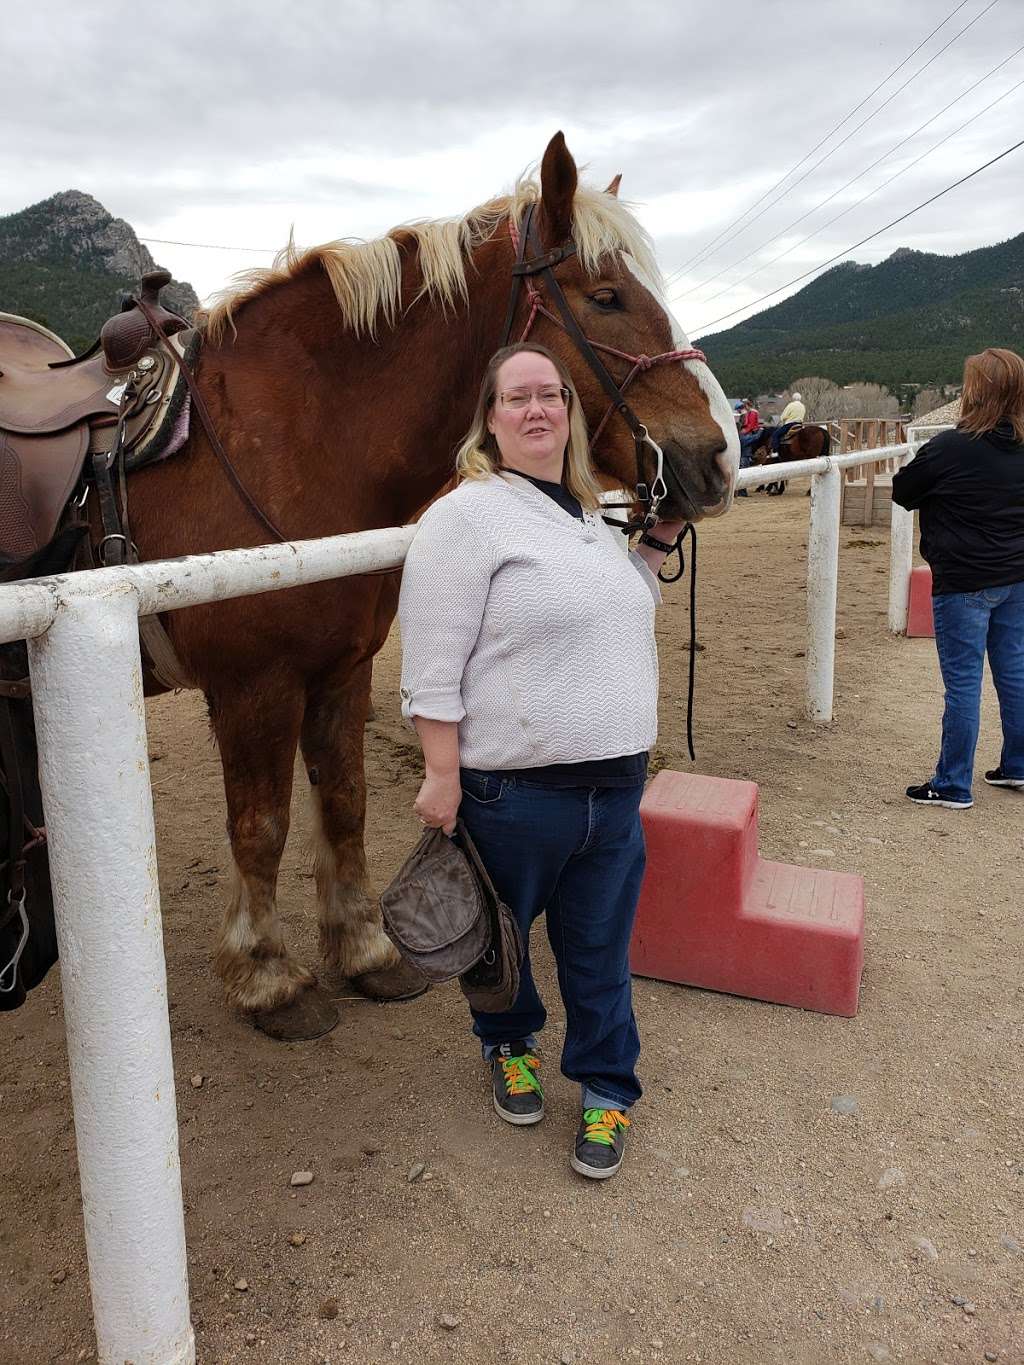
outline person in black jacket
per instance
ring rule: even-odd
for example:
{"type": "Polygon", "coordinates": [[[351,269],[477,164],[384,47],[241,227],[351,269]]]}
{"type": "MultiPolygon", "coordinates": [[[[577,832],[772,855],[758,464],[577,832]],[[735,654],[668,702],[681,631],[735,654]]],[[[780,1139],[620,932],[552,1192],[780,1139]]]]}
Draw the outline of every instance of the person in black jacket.
{"type": "Polygon", "coordinates": [[[1024,359],[1010,350],[989,348],[965,361],[960,419],[956,429],[940,433],[921,448],[912,462],[893,476],[892,497],[901,507],[920,510],[921,553],[932,569],[935,640],[946,692],[940,754],[932,779],[906,789],[908,798],[920,804],[966,809],[972,805],[973,763],[979,728],[981,687],[986,649],[999,702],[1004,743],[998,766],[984,774],[990,785],[1024,790],[1024,359]]]}

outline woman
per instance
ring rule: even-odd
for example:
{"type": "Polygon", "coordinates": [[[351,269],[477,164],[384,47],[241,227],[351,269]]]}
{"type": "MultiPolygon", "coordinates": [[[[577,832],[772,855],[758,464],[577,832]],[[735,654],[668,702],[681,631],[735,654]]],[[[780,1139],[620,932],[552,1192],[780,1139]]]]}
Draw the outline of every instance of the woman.
{"type": "Polygon", "coordinates": [[[973,763],[979,728],[981,686],[986,649],[999,702],[1004,744],[998,765],[984,774],[989,785],[1024,789],[1024,359],[1010,350],[989,348],[965,361],[959,423],[955,430],[942,432],[922,447],[913,461],[893,477],[893,500],[907,509],[920,508],[921,553],[932,568],[935,639],[946,694],[940,754],[932,779],[906,789],[908,798],[919,804],[965,809],[972,807],[973,763]]]}
{"type": "MultiPolygon", "coordinates": [[[[753,399],[749,397],[743,400],[743,413],[740,425],[740,469],[752,467],[754,462],[753,447],[761,431],[760,416],[753,399]]],[[[747,496],[747,489],[740,489],[736,496],[747,496]]]]}
{"type": "MultiPolygon", "coordinates": [[[[544,911],[567,1017],[562,1072],[581,1086],[583,1112],[570,1163],[579,1173],[599,1179],[614,1175],[621,1166],[629,1109],[642,1093],[635,1071],[640,1044],[631,1003],[628,948],[645,859],[639,811],[649,748],[656,735],[657,671],[653,608],[660,599],[656,572],[684,523],[662,523],[629,558],[599,514],[600,489],[590,463],[584,418],[568,371],[544,346],[524,342],[496,352],[484,376],[472,425],[457,457],[460,485],[426,511],[405,563],[399,609],[403,644],[402,713],[416,725],[427,772],[414,806],[423,824],[451,832],[460,814],[502,899],[511,907],[527,942],[531,923],[544,911]]],[[[517,1000],[505,1014],[474,1013],[473,1027],[492,1070],[493,1107],[511,1125],[536,1124],[545,1113],[536,1039],[547,1018],[526,955],[517,1000]]]]}

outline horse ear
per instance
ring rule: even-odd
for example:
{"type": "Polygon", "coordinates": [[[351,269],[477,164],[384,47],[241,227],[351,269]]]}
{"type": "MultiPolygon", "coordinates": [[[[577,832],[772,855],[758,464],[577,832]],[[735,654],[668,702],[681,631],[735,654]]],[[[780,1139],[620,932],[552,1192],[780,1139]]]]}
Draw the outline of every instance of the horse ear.
{"type": "Polygon", "coordinates": [[[572,207],[578,181],[576,162],[566,146],[563,133],[559,130],[551,140],[544,154],[541,165],[541,216],[543,220],[542,235],[549,243],[559,244],[571,235],[572,207]]]}
{"type": "Polygon", "coordinates": [[[614,198],[618,198],[618,194],[622,177],[621,173],[617,173],[607,187],[605,193],[614,198]]]}

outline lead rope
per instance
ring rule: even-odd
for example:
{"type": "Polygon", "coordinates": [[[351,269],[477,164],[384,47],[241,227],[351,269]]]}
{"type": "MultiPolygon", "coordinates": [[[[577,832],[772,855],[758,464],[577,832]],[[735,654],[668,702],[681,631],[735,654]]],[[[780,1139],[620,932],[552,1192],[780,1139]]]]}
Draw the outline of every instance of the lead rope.
{"type": "MultiPolygon", "coordinates": [[[[705,354],[696,347],[680,348],[654,356],[634,355],[586,337],[557,286],[549,260],[542,266],[538,258],[538,273],[548,276],[558,307],[563,316],[559,318],[544,305],[543,297],[528,273],[514,271],[514,285],[505,325],[504,344],[508,342],[514,321],[520,281],[525,287],[530,310],[519,340],[526,340],[539,314],[567,332],[611,397],[610,383],[617,391],[617,397],[611,402],[589,442],[591,451],[613,413],[618,409],[623,416],[628,412],[623,395],[637,374],[661,364],[695,360],[706,362],[705,354]],[[624,382],[617,383],[606,371],[595,351],[612,355],[633,365],[624,382]]],[[[678,582],[686,570],[681,543],[688,533],[691,538],[690,631],[690,652],[687,709],[687,740],[690,759],[695,762],[693,739],[693,703],[695,684],[696,629],[696,529],[689,522],[673,547],[679,558],[679,571],[671,577],[663,577],[664,563],[657,576],[665,583],[678,582]]],[[[511,215],[507,224],[518,266],[524,265],[528,238],[531,231],[532,205],[524,221],[525,229],[522,233],[511,215]]],[[[647,437],[646,428],[641,427],[646,441],[657,453],[659,461],[655,483],[661,482],[661,450],[647,437]]],[[[628,535],[632,527],[609,521],[616,529],[628,535]]],[[[630,504],[604,504],[609,508],[634,506],[630,504]]],[[[651,510],[656,512],[657,502],[652,499],[651,510]]]]}
{"type": "Polygon", "coordinates": [[[19,921],[17,942],[11,957],[0,971],[0,993],[11,994],[17,985],[19,963],[29,939],[29,923],[26,907],[24,826],[28,823],[25,814],[23,793],[18,766],[18,758],[10,700],[5,700],[0,706],[0,748],[6,780],[4,784],[9,825],[7,859],[4,865],[4,882],[7,888],[6,905],[3,909],[0,924],[4,930],[16,915],[19,921]]]}
{"type": "MultiPolygon", "coordinates": [[[[211,449],[239,497],[259,524],[279,543],[288,543],[288,538],[266,514],[241,479],[230,460],[220,440],[205,402],[199,390],[197,381],[189,366],[175,348],[155,315],[142,299],[138,298],[136,303],[175,364],[189,392],[193,406],[199,417],[211,449]]],[[[363,577],[400,573],[402,565],[389,569],[370,570],[358,576],[363,577]]]]}
{"type": "Polygon", "coordinates": [[[619,528],[625,535],[636,529],[649,529],[656,523],[658,506],[668,492],[663,477],[663,452],[630,408],[623,394],[637,374],[661,364],[697,360],[707,363],[704,353],[696,347],[677,348],[654,356],[630,354],[587,337],[566,299],[553,272],[553,265],[577,249],[572,240],[563,248],[525,260],[527,247],[534,237],[533,212],[536,204],[527,206],[522,229],[510,215],[507,224],[516,257],[513,273],[514,282],[504,332],[505,343],[511,335],[521,281],[525,285],[530,311],[519,340],[526,340],[539,314],[566,332],[611,401],[589,442],[591,451],[613,412],[618,412],[632,433],[636,449],[637,474],[636,495],[629,504],[606,504],[610,506],[632,506],[637,502],[646,507],[642,519],[629,521],[619,528]],[[598,354],[599,351],[625,361],[633,367],[623,382],[615,380],[598,354]],[[542,294],[530,277],[535,274],[546,282],[561,318],[544,305],[542,294]],[[656,470],[653,482],[646,480],[642,466],[644,447],[656,458],[656,470]]]}
{"type": "Polygon", "coordinates": [[[696,629],[697,536],[694,523],[688,523],[677,539],[670,554],[676,554],[678,558],[678,571],[668,576],[664,572],[669,556],[665,560],[658,572],[658,579],[667,584],[677,583],[685,574],[685,561],[683,553],[683,542],[688,534],[691,540],[689,609],[690,621],[690,642],[687,705],[687,744],[691,761],[696,761],[693,739],[693,705],[695,689],[695,664],[697,648],[696,629]]]}
{"type": "Polygon", "coordinates": [[[140,296],[134,300],[155,334],[160,340],[171,357],[187,387],[195,410],[204,429],[209,446],[239,497],[257,522],[278,542],[285,543],[288,539],[262,509],[239,476],[225,450],[216,431],[207,406],[189,366],[173,346],[155,313],[140,296]]]}

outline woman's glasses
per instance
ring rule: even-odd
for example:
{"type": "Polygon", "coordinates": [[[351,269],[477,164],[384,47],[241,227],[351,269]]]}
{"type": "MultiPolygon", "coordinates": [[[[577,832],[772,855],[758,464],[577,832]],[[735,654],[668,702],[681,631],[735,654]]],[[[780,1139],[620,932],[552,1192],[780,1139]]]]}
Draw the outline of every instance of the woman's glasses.
{"type": "Polygon", "coordinates": [[[564,408],[568,403],[571,391],[565,386],[548,386],[536,391],[525,389],[513,389],[504,391],[497,396],[503,409],[514,411],[522,410],[528,407],[533,399],[546,409],[564,408]]]}

